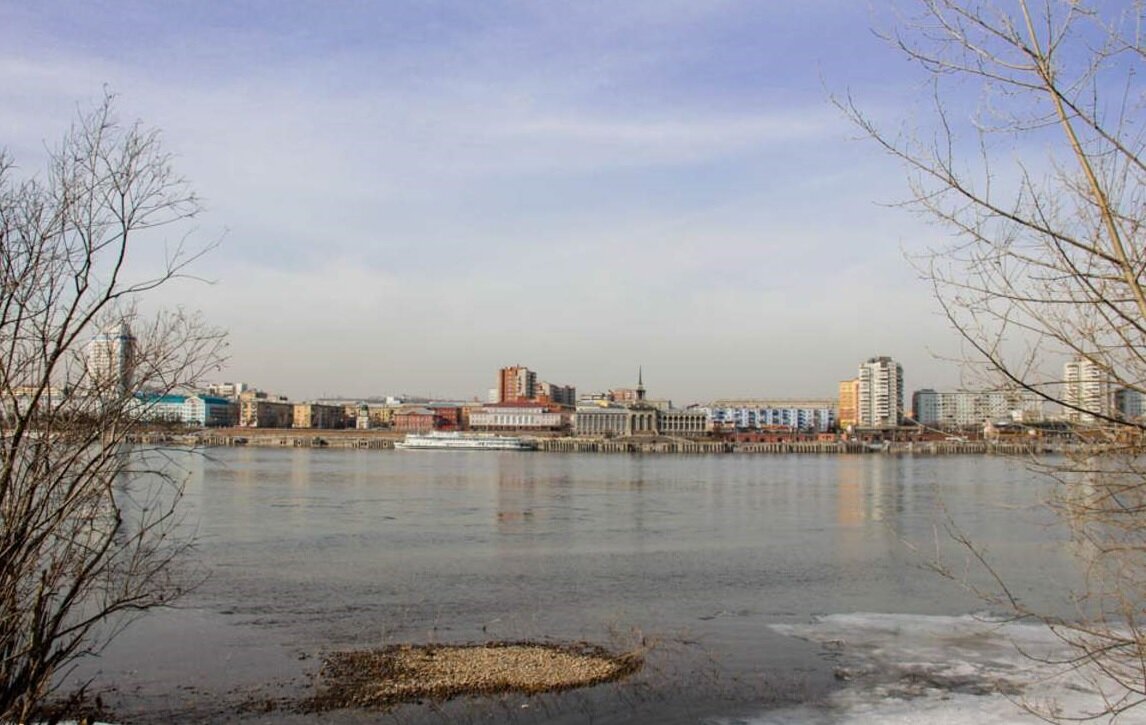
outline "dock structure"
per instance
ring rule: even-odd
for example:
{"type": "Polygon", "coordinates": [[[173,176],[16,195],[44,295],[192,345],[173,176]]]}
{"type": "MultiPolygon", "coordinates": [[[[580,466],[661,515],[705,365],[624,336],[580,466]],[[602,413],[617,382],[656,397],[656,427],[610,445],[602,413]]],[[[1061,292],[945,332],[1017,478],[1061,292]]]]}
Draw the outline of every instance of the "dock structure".
{"type": "Polygon", "coordinates": [[[572,437],[540,439],[537,450],[553,452],[628,453],[669,453],[714,454],[731,452],[730,443],[719,441],[702,441],[679,438],[657,437],[635,437],[613,438],[583,437],[572,437]]]}
{"type": "MultiPolygon", "coordinates": [[[[921,456],[944,455],[1025,455],[1062,452],[1061,446],[1053,449],[1042,443],[1023,441],[926,441],[877,443],[854,441],[777,441],[739,442],[715,439],[694,439],[659,436],[599,437],[540,437],[536,439],[536,450],[541,452],[639,454],[682,454],[705,455],[728,454],[798,454],[811,455],[854,454],[913,455],[921,456]]],[[[218,431],[208,429],[193,433],[144,433],[137,437],[139,442],[150,444],[202,447],[252,447],[393,450],[400,437],[391,433],[367,432],[354,430],[301,432],[287,429],[239,431],[233,429],[218,431]]]]}
{"type": "Polygon", "coordinates": [[[556,452],[723,454],[801,454],[810,455],[843,454],[932,455],[1020,455],[1050,451],[1027,442],[951,441],[868,443],[857,441],[794,441],[740,442],[659,437],[653,438],[630,437],[626,438],[577,438],[552,438],[539,440],[538,450],[556,452]]]}
{"type": "Polygon", "coordinates": [[[240,447],[319,448],[393,450],[396,437],[364,434],[357,431],[340,431],[338,435],[330,435],[331,431],[303,433],[293,432],[284,429],[237,433],[229,432],[206,432],[169,436],[166,442],[176,445],[185,445],[199,447],[240,447]],[[359,433],[356,435],[344,435],[355,432],[359,433]]]}

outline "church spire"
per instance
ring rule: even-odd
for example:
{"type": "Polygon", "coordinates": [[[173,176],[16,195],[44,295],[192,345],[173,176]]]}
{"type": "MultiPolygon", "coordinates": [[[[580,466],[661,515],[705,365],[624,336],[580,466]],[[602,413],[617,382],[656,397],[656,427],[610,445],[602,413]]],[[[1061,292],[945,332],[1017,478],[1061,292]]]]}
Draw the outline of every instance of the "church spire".
{"type": "Polygon", "coordinates": [[[638,379],[638,384],[636,389],[638,401],[644,401],[645,397],[645,389],[643,383],[643,366],[639,366],[638,379]]]}

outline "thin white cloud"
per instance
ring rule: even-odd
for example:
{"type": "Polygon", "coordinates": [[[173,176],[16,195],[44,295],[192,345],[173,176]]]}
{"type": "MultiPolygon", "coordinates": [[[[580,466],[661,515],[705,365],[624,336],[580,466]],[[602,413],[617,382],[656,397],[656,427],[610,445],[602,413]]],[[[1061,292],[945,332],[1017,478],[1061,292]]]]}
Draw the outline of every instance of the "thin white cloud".
{"type": "Polygon", "coordinates": [[[779,93],[720,88],[686,73],[720,51],[726,27],[749,3],[646,3],[609,10],[601,4],[498,22],[496,9],[480,9],[482,28],[451,27],[448,42],[339,49],[297,53],[267,29],[229,28],[226,51],[196,50],[195,36],[179,37],[188,67],[139,64],[145,45],[121,56],[57,41],[18,55],[0,51],[0,121],[12,149],[37,155],[41,141],[57,139],[78,105],[99,96],[104,82],[121,94],[121,115],[161,127],[178,166],[208,203],[200,234],[210,240],[229,227],[224,247],[205,261],[203,274],[219,282],[212,288],[178,286],[156,302],[201,306],[209,318],[232,329],[233,376],[296,395],[422,390],[461,395],[483,393],[498,365],[519,360],[562,382],[593,388],[625,384],[635,364],[660,365],[662,392],[689,400],[766,388],[749,383],[768,363],[801,392],[814,392],[848,374],[859,357],[921,347],[926,318],[906,302],[921,295],[898,260],[899,235],[887,212],[868,205],[873,188],[888,188],[887,178],[865,179],[852,169],[858,157],[840,118],[818,92],[779,93]],[[712,352],[724,354],[729,389],[705,391],[712,352]],[[895,313],[877,329],[856,311],[866,306],[895,313]],[[677,42],[702,26],[711,34],[695,44],[677,42]],[[239,54],[246,33],[254,33],[255,50],[239,54]],[[775,361],[779,345],[795,362],[775,361]]]}
{"type": "Polygon", "coordinates": [[[839,132],[839,118],[834,114],[826,112],[820,103],[813,111],[785,109],[776,114],[742,115],[726,117],[702,117],[686,120],[678,118],[658,119],[642,122],[626,118],[586,119],[573,116],[526,119],[504,125],[500,130],[503,134],[533,136],[543,138],[646,147],[668,148],[698,141],[714,142],[724,148],[769,143],[777,143],[820,136],[826,132],[839,132]]]}

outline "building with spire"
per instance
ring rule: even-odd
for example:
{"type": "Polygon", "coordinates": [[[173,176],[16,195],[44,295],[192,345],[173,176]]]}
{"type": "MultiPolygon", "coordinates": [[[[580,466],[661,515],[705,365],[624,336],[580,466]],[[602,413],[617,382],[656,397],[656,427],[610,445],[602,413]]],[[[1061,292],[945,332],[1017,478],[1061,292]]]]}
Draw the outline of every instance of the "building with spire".
{"type": "Polygon", "coordinates": [[[609,400],[592,401],[579,405],[576,410],[575,427],[577,435],[612,437],[671,435],[669,436],[702,436],[708,431],[708,413],[703,409],[672,410],[671,404],[657,405],[647,399],[643,378],[643,367],[639,367],[637,387],[630,389],[618,389],[610,391],[609,400]]]}
{"type": "Polygon", "coordinates": [[[608,391],[606,396],[609,401],[625,406],[630,407],[639,403],[663,410],[671,407],[671,400],[652,400],[647,397],[645,387],[643,383],[643,367],[638,368],[638,381],[636,387],[630,388],[613,388],[608,391]]]}
{"type": "Polygon", "coordinates": [[[658,435],[657,416],[657,409],[646,401],[646,392],[643,382],[643,366],[638,368],[638,383],[635,390],[636,400],[628,406],[630,414],[630,435],[658,435]]]}

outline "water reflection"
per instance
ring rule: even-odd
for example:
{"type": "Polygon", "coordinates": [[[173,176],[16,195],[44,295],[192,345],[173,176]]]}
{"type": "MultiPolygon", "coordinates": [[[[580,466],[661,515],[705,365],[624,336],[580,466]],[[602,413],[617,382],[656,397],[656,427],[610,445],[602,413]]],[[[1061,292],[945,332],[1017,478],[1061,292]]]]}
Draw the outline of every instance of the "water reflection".
{"type": "MultiPolygon", "coordinates": [[[[868,500],[863,489],[858,457],[840,458],[837,469],[837,494],[838,498],[837,517],[837,523],[842,527],[854,527],[869,519],[869,513],[866,509],[868,500]]],[[[877,520],[882,517],[882,512],[877,509],[870,515],[877,520]]]]}
{"type": "MultiPolygon", "coordinates": [[[[299,623],[318,618],[335,627],[325,608],[333,601],[368,610],[393,607],[406,620],[430,602],[433,616],[482,623],[512,612],[571,625],[620,611],[656,611],[655,619],[668,621],[706,611],[928,611],[957,614],[974,606],[922,574],[903,542],[925,543],[932,537],[941,502],[1002,557],[1027,565],[1029,553],[1015,542],[1046,542],[1049,532],[994,511],[999,502],[1033,505],[1039,494],[1029,474],[1005,461],[986,459],[900,459],[883,456],[657,456],[240,449],[213,450],[214,458],[189,457],[188,507],[200,531],[200,554],[215,575],[204,597],[219,603],[236,597],[275,613],[276,621],[299,623]]],[[[1040,575],[1030,591],[1047,589],[1049,578],[1040,575]]]]}
{"type": "Polygon", "coordinates": [[[497,485],[496,521],[498,533],[504,535],[518,534],[530,530],[537,524],[548,525],[550,504],[548,500],[549,482],[539,478],[532,464],[532,456],[516,454],[494,454],[497,485]]]}

